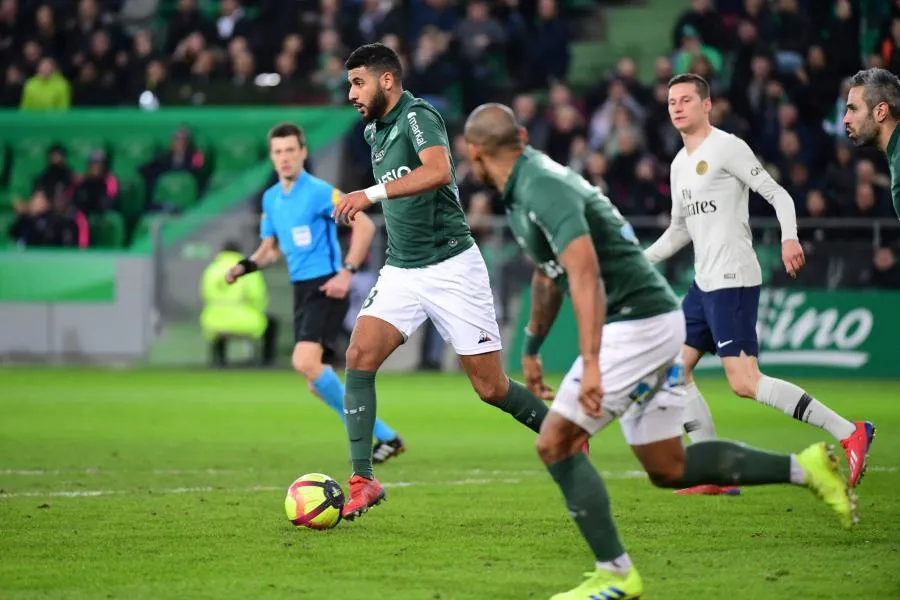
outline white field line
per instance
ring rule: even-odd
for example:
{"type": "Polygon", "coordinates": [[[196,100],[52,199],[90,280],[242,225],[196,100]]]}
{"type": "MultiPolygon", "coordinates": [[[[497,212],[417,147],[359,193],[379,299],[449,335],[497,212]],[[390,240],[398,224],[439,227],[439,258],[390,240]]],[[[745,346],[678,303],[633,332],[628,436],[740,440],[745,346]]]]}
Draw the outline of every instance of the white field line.
{"type": "MultiPolygon", "coordinates": [[[[220,492],[231,493],[254,493],[284,491],[284,486],[263,486],[259,485],[240,488],[231,488],[216,486],[181,487],[160,489],[104,490],[84,490],[32,492],[0,492],[0,499],[24,498],[28,497],[41,498],[63,497],[68,498],[85,498],[109,496],[147,494],[152,495],[173,495],[220,492]]],[[[509,477],[517,474],[525,477],[543,474],[543,471],[484,471],[476,469],[467,472],[473,474],[492,474],[496,476],[430,482],[420,481],[406,481],[382,482],[385,488],[400,488],[430,486],[445,487],[484,485],[504,485],[522,483],[521,477],[509,477]]],[[[62,471],[16,470],[6,469],[0,471],[0,475],[19,475],[34,476],[58,474],[83,473],[87,471],[62,471]]],[[[615,472],[601,471],[601,477],[610,480],[638,479],[647,477],[643,471],[627,471],[615,472]]],[[[871,466],[867,471],[893,473],[898,471],[898,467],[880,466],[871,466]]],[[[177,471],[183,474],[200,474],[209,473],[208,469],[194,471],[177,471]]],[[[231,471],[231,473],[244,473],[253,471],[231,471]]],[[[214,472],[222,473],[221,469],[214,472]]]]}
{"type": "MultiPolygon", "coordinates": [[[[231,488],[207,486],[182,487],[151,490],[88,490],[29,492],[0,492],[0,499],[27,498],[25,497],[42,498],[62,497],[67,498],[86,498],[123,495],[171,495],[222,492],[229,493],[252,493],[284,491],[287,487],[279,486],[252,486],[240,488],[231,488]]],[[[505,485],[521,483],[522,479],[513,477],[488,477],[484,478],[470,478],[435,482],[411,481],[382,482],[385,488],[402,488],[427,486],[448,487],[482,485],[505,485]]],[[[631,479],[647,477],[643,471],[625,471],[616,473],[606,472],[600,474],[607,479],[631,479]]]]}

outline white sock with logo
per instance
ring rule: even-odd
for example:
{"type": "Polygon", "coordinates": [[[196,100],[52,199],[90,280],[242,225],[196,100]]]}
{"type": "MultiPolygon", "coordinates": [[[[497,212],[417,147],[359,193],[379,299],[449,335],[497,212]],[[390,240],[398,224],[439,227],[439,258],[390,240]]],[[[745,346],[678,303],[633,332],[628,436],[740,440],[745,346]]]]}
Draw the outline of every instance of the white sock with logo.
{"type": "Polygon", "coordinates": [[[692,381],[685,386],[687,394],[687,401],[684,416],[684,428],[692,443],[716,440],[717,436],[711,412],[705,400],[694,382],[692,381]]]}
{"type": "Polygon", "coordinates": [[[776,408],[795,419],[815,426],[825,430],[840,441],[853,434],[856,429],[855,425],[818,401],[801,388],[789,382],[763,375],[758,382],[755,397],[756,401],[771,407],[776,408]]]}

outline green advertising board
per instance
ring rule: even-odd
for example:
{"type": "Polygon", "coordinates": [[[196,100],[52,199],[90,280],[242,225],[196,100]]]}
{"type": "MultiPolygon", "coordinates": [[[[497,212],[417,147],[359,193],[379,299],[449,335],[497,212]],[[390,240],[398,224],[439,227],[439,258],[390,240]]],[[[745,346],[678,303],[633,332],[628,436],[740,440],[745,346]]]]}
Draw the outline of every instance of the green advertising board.
{"type": "MultiPolygon", "coordinates": [[[[772,375],[845,377],[900,378],[900,361],[894,355],[896,342],[900,339],[900,291],[833,291],[786,289],[765,289],[762,293],[757,327],[760,341],[760,365],[772,375]]],[[[578,351],[576,322],[568,297],[541,353],[545,369],[552,372],[567,372],[578,351]]],[[[530,312],[530,294],[525,290],[508,358],[510,369],[518,369],[525,328],[530,312]]],[[[706,357],[697,370],[720,368],[716,357],[706,357]]]]}
{"type": "Polygon", "coordinates": [[[121,254],[113,252],[93,251],[72,252],[68,251],[38,250],[21,251],[12,250],[0,252],[0,302],[33,303],[110,303],[116,300],[117,274],[117,262],[121,254]]]}

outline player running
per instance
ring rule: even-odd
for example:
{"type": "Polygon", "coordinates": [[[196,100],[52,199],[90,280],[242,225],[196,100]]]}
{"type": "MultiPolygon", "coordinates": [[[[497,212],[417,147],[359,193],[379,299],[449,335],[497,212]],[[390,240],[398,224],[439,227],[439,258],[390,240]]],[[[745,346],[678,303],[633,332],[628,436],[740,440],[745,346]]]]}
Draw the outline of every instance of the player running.
{"type": "MultiPolygon", "coordinates": [[[[867,456],[876,429],[869,421],[850,422],[792,383],[761,374],[758,364],[757,314],[762,280],[760,264],[753,249],[748,210],[749,189],[753,189],[774,206],[782,231],[782,257],[786,270],[793,278],[806,262],[798,240],[794,204],[789,194],[770,177],[744,141],[710,125],[711,102],[708,83],[699,75],[685,74],[674,77],[669,84],[669,112],[673,125],[680,131],[685,145],[672,162],[670,176],[673,205],[671,224],[658,240],[645,250],[645,255],[653,264],[667,259],[693,241],[695,258],[695,279],[682,303],[688,329],[683,350],[688,396],[685,428],[693,442],[712,440],[717,436],[708,406],[693,380],[693,370],[705,352],[719,355],[733,393],[780,410],[798,420],[822,428],[839,440],[849,463],[851,487],[857,484],[865,471],[867,456]]],[[[724,488],[708,487],[685,490],[679,493],[736,493],[730,485],[724,488]]]]}
{"type": "Polygon", "coordinates": [[[843,121],[849,138],[856,146],[875,146],[886,155],[890,169],[892,202],[896,213],[900,218],[900,126],[900,79],[888,70],[879,68],[871,68],[859,72],[851,78],[851,87],[848,94],[847,108],[843,121]]]}
{"type": "MultiPolygon", "coordinates": [[[[343,409],[345,388],[330,364],[334,354],[333,345],[342,330],[342,321],[348,309],[348,294],[351,278],[369,251],[375,228],[371,220],[365,215],[353,222],[350,245],[345,262],[341,263],[341,250],[331,212],[341,193],[330,184],[305,172],[304,165],[308,152],[302,128],[290,123],[283,123],[274,127],[268,134],[270,157],[280,181],[264,192],[260,230],[261,244],[251,257],[242,260],[228,271],[225,282],[232,283],[242,276],[264,268],[285,256],[294,294],[294,320],[295,344],[292,356],[293,367],[307,379],[309,389],[346,421],[343,409]]],[[[397,433],[381,420],[375,420],[375,452],[384,461],[403,452],[406,448],[397,433]]]]}
{"type": "Polygon", "coordinates": [[[578,325],[580,355],[564,378],[536,442],[539,455],[564,496],[569,511],[595,556],[596,569],[583,584],[568,592],[553,596],[553,600],[628,599],[640,597],[644,585],[617,535],[604,482],[580,448],[588,438],[618,418],[626,440],[656,486],[668,488],[702,484],[794,484],[806,486],[830,504],[848,529],[855,521],[855,500],[837,469],[837,462],[824,443],[814,444],[798,455],[777,455],[727,441],[700,442],[684,448],[681,441],[685,400],[678,362],[685,335],[685,320],[672,289],[643,255],[633,231],[611,202],[577,173],[524,144],[525,130],[518,127],[511,109],[501,104],[485,104],[473,111],[464,128],[475,175],[502,192],[512,232],[525,254],[537,265],[532,281],[531,354],[522,360],[531,384],[543,388],[536,348],[555,320],[564,292],[570,294],[578,325]]]}
{"type": "Polygon", "coordinates": [[[400,57],[382,43],[357,47],[345,63],[350,85],[349,98],[367,124],[363,133],[371,148],[371,161],[377,185],[344,196],[334,210],[336,220],[352,219],[376,202],[381,202],[387,230],[387,260],[372,291],[359,312],[347,353],[347,395],[345,400],[353,470],[350,482],[350,496],[343,510],[343,517],[352,520],[385,498],[384,489],[373,476],[370,439],[376,408],[375,376],[382,363],[429,317],[444,339],[453,346],[478,396],[537,432],[548,409],[544,401],[504,374],[500,352],[502,346],[486,264],[470,233],[459,199],[446,129],[440,114],[429,104],[402,89],[400,57]]]}

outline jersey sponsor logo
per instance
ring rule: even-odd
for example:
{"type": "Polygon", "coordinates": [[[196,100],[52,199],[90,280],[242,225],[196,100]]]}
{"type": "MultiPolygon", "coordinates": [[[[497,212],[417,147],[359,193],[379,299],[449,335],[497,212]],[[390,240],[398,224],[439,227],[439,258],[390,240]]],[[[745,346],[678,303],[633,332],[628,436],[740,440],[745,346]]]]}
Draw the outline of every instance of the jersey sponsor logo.
{"type": "Polygon", "coordinates": [[[690,217],[705,214],[715,213],[717,210],[716,200],[704,201],[698,201],[694,202],[690,201],[690,196],[689,191],[685,190],[683,191],[688,192],[686,200],[682,202],[682,206],[685,217],[690,217]]]}
{"type": "Polygon", "coordinates": [[[696,169],[696,173],[701,176],[708,172],[709,166],[707,162],[702,160],[697,163],[696,169]]]}
{"type": "Polygon", "coordinates": [[[416,116],[416,112],[412,111],[407,114],[407,116],[410,126],[412,134],[413,133],[417,148],[425,144],[425,140],[424,135],[417,121],[416,116]]]}
{"type": "Polygon", "coordinates": [[[291,230],[291,235],[294,245],[299,248],[309,246],[312,242],[312,234],[309,226],[304,225],[304,226],[293,227],[291,230]]]}
{"type": "Polygon", "coordinates": [[[380,163],[383,159],[385,155],[385,149],[381,149],[373,154],[372,159],[375,164],[376,164],[380,163]]]}
{"type": "Polygon", "coordinates": [[[389,181],[393,181],[401,178],[410,173],[412,169],[409,167],[404,165],[387,171],[380,178],[379,183],[385,183],[389,181]]]}

